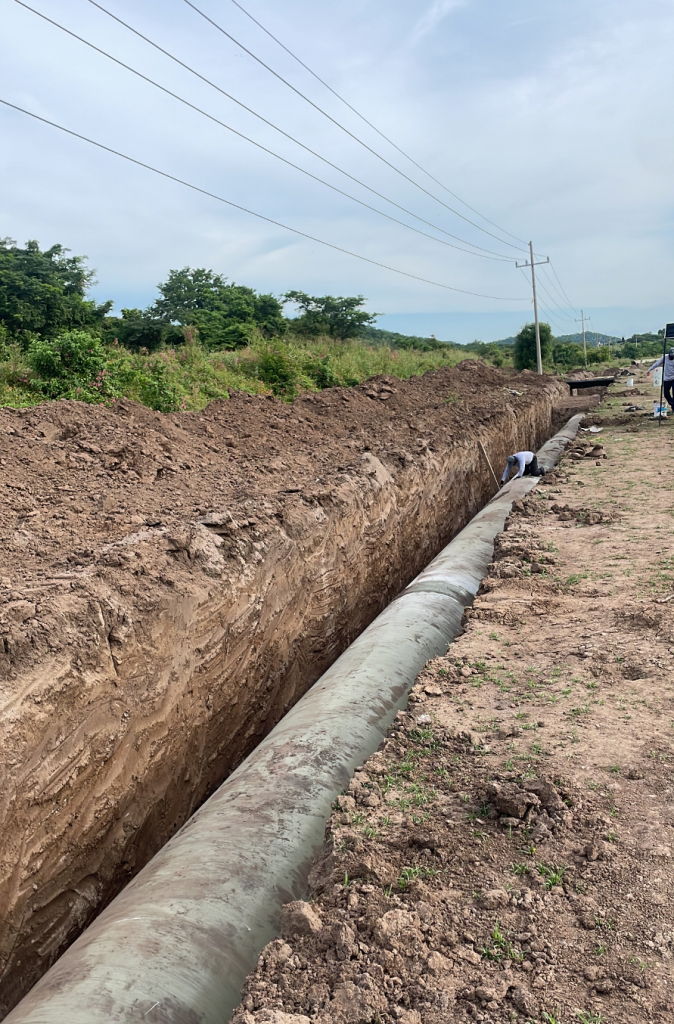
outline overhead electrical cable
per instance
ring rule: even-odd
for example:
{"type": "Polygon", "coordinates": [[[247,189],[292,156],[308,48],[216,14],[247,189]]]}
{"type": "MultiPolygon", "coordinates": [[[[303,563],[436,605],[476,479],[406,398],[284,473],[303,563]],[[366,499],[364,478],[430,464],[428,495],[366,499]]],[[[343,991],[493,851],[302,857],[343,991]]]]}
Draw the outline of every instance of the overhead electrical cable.
{"type": "Polygon", "coordinates": [[[526,242],[489,219],[451,190],[427,170],[368,119],[322,78],[287,46],[236,0],[231,0],[234,5],[321,84],[327,89],[361,120],[390,145],[449,194],[478,216],[501,232],[508,235],[526,247],[526,242]]]}
{"type": "MultiPolygon", "coordinates": [[[[548,275],[546,278],[547,283],[554,292],[558,300],[564,304],[562,308],[569,309],[573,309],[568,300],[568,298],[565,293],[563,294],[560,289],[553,276],[548,275]]],[[[543,269],[549,271],[550,263],[545,263],[543,269]]]]}
{"type": "MultiPolygon", "coordinates": [[[[572,306],[569,305],[557,286],[553,278],[546,274],[545,280],[556,296],[555,302],[558,307],[566,311],[571,310],[575,312],[572,306]],[[560,301],[565,304],[560,307],[560,301]]],[[[543,269],[547,269],[548,264],[545,264],[543,269]]]]}
{"type": "Polygon", "coordinates": [[[564,297],[569,304],[570,308],[574,310],[577,314],[578,312],[570,301],[563,287],[554,266],[551,261],[549,265],[559,286],[564,297]]]}
{"type": "Polygon", "coordinates": [[[504,244],[521,251],[522,246],[517,246],[487,230],[447,204],[410,177],[362,140],[289,82],[209,16],[189,0],[183,0],[186,4],[253,59],[351,138],[411,184],[448,210],[477,229],[504,244]]]}
{"type": "Polygon", "coordinates": [[[437,282],[390,266],[326,241],[252,210],[133,157],[88,137],[8,101],[0,97],[0,103],[8,107],[105,151],[167,179],[182,185],[192,190],[273,225],[328,248],[405,277],[458,293],[502,301],[525,301],[520,297],[503,297],[474,292],[437,282]]]}
{"type": "MultiPolygon", "coordinates": [[[[445,235],[477,250],[463,249],[459,246],[452,246],[471,255],[478,255],[511,263],[515,258],[494,252],[462,238],[429,221],[384,195],[318,153],[261,115],[152,40],[105,8],[94,0],[88,0],[91,4],[163,54],[301,148],[379,198],[410,216],[445,235]]],[[[204,115],[250,143],[339,193],[385,217],[388,215],[333,186],[216,118],[108,53],[27,4],[22,0],[15,0],[16,3],[158,88],[204,115]]],[[[413,230],[417,230],[393,218],[388,218],[413,230]]]]}
{"type": "Polygon", "coordinates": [[[470,255],[497,261],[512,263],[512,257],[494,255],[487,255],[481,252],[476,252],[435,237],[384,212],[328,182],[240,132],[234,128],[122,61],[20,0],[15,0],[18,4],[82,43],[188,107],[289,166],[344,197],[373,212],[403,227],[431,240],[470,255]]]}
{"type": "Polygon", "coordinates": [[[539,299],[538,302],[540,309],[545,313],[552,324],[558,331],[562,332],[564,329],[563,325],[558,321],[547,307],[545,307],[539,299]]]}
{"type": "MultiPolygon", "coordinates": [[[[560,325],[553,314],[544,306],[540,296],[538,296],[538,306],[545,312],[552,322],[554,326],[561,329],[560,325]]],[[[519,267],[521,273],[525,281],[530,285],[530,279],[523,268],[519,267]]],[[[533,303],[533,298],[529,300],[533,303]]]]}
{"type": "Polygon", "coordinates": [[[558,315],[565,319],[572,321],[575,319],[571,316],[569,316],[567,310],[560,306],[556,299],[546,287],[541,278],[541,275],[539,275],[537,283],[540,288],[545,294],[558,311],[558,315]]]}

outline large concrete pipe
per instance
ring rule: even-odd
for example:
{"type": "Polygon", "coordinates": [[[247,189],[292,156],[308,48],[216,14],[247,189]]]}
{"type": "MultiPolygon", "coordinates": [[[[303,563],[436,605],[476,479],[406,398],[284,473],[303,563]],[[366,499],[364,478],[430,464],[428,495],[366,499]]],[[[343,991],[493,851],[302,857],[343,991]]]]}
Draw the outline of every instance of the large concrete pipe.
{"type": "MultiPolygon", "coordinates": [[[[305,695],[246,760],[65,953],[6,1019],[7,1024],[132,1024],[224,1024],[239,1001],[242,983],[262,948],[277,932],[282,903],[304,896],[310,863],[322,840],[332,801],[348,783],[355,767],[376,749],[426,660],[445,652],[460,626],[464,607],[472,601],[492,555],[494,537],[500,532],[513,500],[524,495],[537,481],[526,476],[506,486],[361,635],[305,695]]],[[[539,451],[540,463],[549,468],[578,429],[578,415],[539,451]]]]}

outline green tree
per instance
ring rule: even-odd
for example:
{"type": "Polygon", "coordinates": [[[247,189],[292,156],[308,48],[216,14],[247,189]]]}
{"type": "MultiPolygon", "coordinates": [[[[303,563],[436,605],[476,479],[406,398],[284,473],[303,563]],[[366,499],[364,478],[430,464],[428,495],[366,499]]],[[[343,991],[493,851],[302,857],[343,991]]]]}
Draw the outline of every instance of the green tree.
{"type": "MultiPolygon", "coordinates": [[[[514,348],[514,365],[519,370],[528,369],[537,370],[536,346],[535,337],[535,327],[534,323],[527,323],[516,336],[514,348]]],[[[542,361],[544,366],[552,364],[553,354],[553,337],[550,325],[546,323],[540,323],[539,327],[542,361]]]]}
{"type": "Polygon", "coordinates": [[[158,286],[161,296],[147,312],[151,317],[164,323],[197,327],[201,342],[209,349],[233,349],[247,346],[257,330],[267,337],[282,335],[287,327],[281,303],[271,294],[258,294],[251,288],[230,283],[222,276],[204,268],[184,268],[180,270],[171,270],[167,281],[158,286]]]}
{"type": "Polygon", "coordinates": [[[583,348],[579,345],[575,343],[558,343],[553,345],[553,358],[555,364],[565,367],[573,367],[582,366],[584,362],[584,355],[583,348]]]}
{"type": "Polygon", "coordinates": [[[155,317],[147,310],[123,308],[120,317],[106,317],[103,323],[105,339],[110,342],[117,341],[125,348],[135,351],[142,349],[152,352],[163,344],[168,345],[180,344],[183,339],[182,332],[180,328],[155,317]]]}
{"type": "Polygon", "coordinates": [[[28,241],[22,250],[11,238],[0,239],[0,324],[4,330],[6,340],[19,342],[26,350],[34,337],[49,338],[64,330],[85,329],[100,331],[104,317],[111,307],[112,301],[99,305],[84,297],[94,278],[94,272],[86,267],[86,257],[65,255],[70,251],[57,244],[42,252],[37,241],[28,241]]]}
{"type": "Polygon", "coordinates": [[[349,297],[334,297],[329,295],[320,297],[312,297],[301,291],[290,291],[283,296],[284,301],[295,303],[301,309],[301,315],[292,321],[292,329],[297,333],[312,337],[327,335],[342,340],[358,337],[362,328],[372,325],[379,313],[368,313],[361,308],[366,300],[362,295],[349,297]]]}

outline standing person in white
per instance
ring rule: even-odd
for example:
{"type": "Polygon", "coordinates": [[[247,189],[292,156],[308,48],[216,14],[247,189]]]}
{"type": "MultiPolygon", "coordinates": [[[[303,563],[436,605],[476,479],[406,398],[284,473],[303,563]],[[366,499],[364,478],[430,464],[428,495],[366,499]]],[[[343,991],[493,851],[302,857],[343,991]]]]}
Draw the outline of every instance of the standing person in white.
{"type": "Polygon", "coordinates": [[[664,396],[674,413],[674,400],[673,396],[674,380],[674,347],[669,349],[666,355],[661,357],[652,364],[647,373],[648,376],[658,367],[663,366],[663,386],[664,396]]]}
{"type": "Polygon", "coordinates": [[[519,470],[515,478],[518,479],[524,475],[539,476],[544,475],[545,470],[538,466],[536,455],[530,451],[521,451],[509,456],[508,457],[505,469],[501,479],[501,485],[505,484],[516,462],[518,464],[519,470]]]}

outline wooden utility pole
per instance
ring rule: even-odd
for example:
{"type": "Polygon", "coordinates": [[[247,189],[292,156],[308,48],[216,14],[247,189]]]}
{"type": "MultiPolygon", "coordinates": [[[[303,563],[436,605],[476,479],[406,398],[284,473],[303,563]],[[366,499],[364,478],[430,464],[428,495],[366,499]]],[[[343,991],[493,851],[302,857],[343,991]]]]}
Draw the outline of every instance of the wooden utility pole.
{"type": "Polygon", "coordinates": [[[530,261],[522,264],[516,263],[517,268],[531,267],[531,271],[535,327],[535,333],[537,364],[537,372],[542,375],[543,371],[540,338],[540,330],[538,313],[535,270],[535,266],[551,262],[549,257],[544,260],[534,262],[533,243],[529,241],[530,261]]]}

